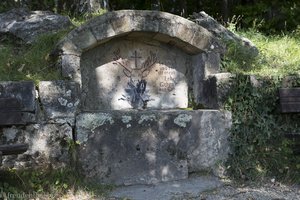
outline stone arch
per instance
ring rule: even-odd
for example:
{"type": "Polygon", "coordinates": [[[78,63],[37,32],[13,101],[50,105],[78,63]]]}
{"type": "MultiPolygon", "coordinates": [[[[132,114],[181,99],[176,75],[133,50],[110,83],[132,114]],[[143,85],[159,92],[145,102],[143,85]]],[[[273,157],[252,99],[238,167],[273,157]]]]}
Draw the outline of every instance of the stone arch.
{"type": "Polygon", "coordinates": [[[193,22],[184,18],[169,13],[154,11],[145,11],[124,10],[120,11],[109,12],[93,19],[92,20],[69,33],[66,38],[62,42],[60,48],[66,53],[73,53],[75,52],[79,54],[84,51],[107,41],[115,37],[122,36],[134,32],[148,32],[153,33],[153,39],[168,43],[172,42],[175,45],[191,53],[197,53],[201,51],[207,51],[215,39],[210,32],[209,32],[204,28],[193,22]]]}
{"type": "Polygon", "coordinates": [[[104,44],[118,37],[142,37],[173,46],[182,50],[186,53],[194,57],[193,62],[193,82],[198,84],[192,85],[194,96],[197,102],[204,102],[201,100],[206,77],[210,74],[218,73],[220,61],[219,52],[223,51],[219,41],[215,38],[211,32],[199,25],[187,19],[169,13],[154,11],[121,10],[107,13],[91,20],[85,24],[73,30],[58,44],[56,52],[59,52],[62,75],[80,84],[82,82],[80,66],[80,62],[82,54],[96,47],[104,44]]]}

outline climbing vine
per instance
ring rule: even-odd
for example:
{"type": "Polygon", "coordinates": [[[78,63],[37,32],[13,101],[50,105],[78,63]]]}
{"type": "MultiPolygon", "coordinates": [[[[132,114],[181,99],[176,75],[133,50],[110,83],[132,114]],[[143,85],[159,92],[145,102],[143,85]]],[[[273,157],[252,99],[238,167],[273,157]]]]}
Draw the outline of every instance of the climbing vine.
{"type": "MultiPolygon", "coordinates": [[[[254,86],[249,76],[245,75],[237,75],[234,81],[232,90],[227,101],[225,108],[232,111],[233,115],[233,124],[230,138],[232,146],[232,151],[228,163],[228,171],[230,175],[238,179],[247,180],[256,180],[268,177],[272,177],[278,179],[289,182],[295,182],[300,183],[300,157],[293,154],[292,147],[292,142],[285,137],[285,134],[300,133],[300,114],[284,114],[280,113],[279,105],[278,90],[282,81],[278,78],[271,78],[260,80],[260,86],[254,86]]],[[[294,86],[299,86],[298,78],[294,80],[294,86]]]]}

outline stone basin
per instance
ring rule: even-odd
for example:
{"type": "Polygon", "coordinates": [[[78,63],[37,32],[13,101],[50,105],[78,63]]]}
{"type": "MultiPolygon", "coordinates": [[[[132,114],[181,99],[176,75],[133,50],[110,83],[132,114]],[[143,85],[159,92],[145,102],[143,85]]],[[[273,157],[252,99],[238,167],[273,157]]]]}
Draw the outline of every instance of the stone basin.
{"type": "Polygon", "coordinates": [[[216,168],[218,164],[225,160],[229,149],[227,140],[228,136],[228,129],[231,123],[231,112],[214,110],[123,110],[121,111],[105,111],[80,113],[76,119],[76,129],[77,139],[80,143],[79,158],[79,163],[85,176],[99,182],[120,185],[149,184],[154,184],[160,182],[183,179],[188,178],[188,174],[193,172],[205,170],[212,170],[216,168]]]}

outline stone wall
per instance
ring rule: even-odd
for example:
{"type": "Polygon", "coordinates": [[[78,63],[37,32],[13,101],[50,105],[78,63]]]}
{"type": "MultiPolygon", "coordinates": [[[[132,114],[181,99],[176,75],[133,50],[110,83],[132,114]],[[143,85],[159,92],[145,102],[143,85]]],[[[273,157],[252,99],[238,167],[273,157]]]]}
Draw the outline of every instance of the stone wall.
{"type": "MultiPolygon", "coordinates": [[[[41,81],[35,92],[36,96],[30,100],[35,106],[31,113],[35,117],[21,125],[8,124],[0,125],[0,144],[13,144],[26,143],[30,146],[24,154],[5,156],[3,158],[1,169],[14,168],[18,169],[76,167],[85,176],[103,183],[112,183],[120,185],[143,184],[151,184],[163,181],[175,180],[188,178],[189,173],[205,170],[217,172],[218,165],[225,161],[229,150],[227,139],[229,129],[231,125],[231,114],[225,111],[209,110],[188,111],[182,110],[143,110],[112,111],[94,112],[85,112],[79,108],[80,103],[77,83],[69,81],[41,81]],[[71,151],[76,140],[79,144],[76,151],[71,151]],[[77,163],[73,161],[77,156],[77,163]],[[135,169],[134,174],[131,169],[135,169]]],[[[0,86],[5,90],[7,86],[14,88],[10,94],[15,97],[27,82],[0,82],[0,86]]],[[[28,103],[28,99],[20,99],[20,102],[28,103]]]]}
{"type": "MultiPolygon", "coordinates": [[[[198,172],[203,170],[218,173],[218,168],[226,159],[229,149],[228,140],[231,123],[231,115],[228,111],[212,110],[187,110],[189,97],[205,108],[219,108],[219,96],[222,92],[219,79],[220,54],[224,51],[220,41],[206,29],[186,19],[171,14],[155,11],[126,11],[108,12],[71,31],[58,45],[55,51],[60,61],[59,65],[63,76],[70,79],[69,81],[41,81],[35,91],[33,84],[21,97],[17,90],[10,90],[6,83],[0,83],[1,87],[15,103],[13,112],[6,112],[7,115],[18,116],[15,120],[5,120],[5,126],[0,128],[0,142],[4,144],[27,143],[30,147],[24,154],[4,157],[2,168],[14,167],[19,168],[57,168],[67,166],[75,167],[86,177],[101,183],[110,183],[120,185],[147,184],[188,178],[189,173],[198,172]],[[31,94],[28,100],[35,107],[31,110],[23,110],[26,103],[26,93],[31,94]],[[74,152],[75,142],[80,143],[74,152]],[[20,119],[23,123],[16,123],[20,119]]],[[[19,88],[20,83],[11,82],[14,88],[19,88]]],[[[8,101],[6,96],[2,103],[8,101]]]]}

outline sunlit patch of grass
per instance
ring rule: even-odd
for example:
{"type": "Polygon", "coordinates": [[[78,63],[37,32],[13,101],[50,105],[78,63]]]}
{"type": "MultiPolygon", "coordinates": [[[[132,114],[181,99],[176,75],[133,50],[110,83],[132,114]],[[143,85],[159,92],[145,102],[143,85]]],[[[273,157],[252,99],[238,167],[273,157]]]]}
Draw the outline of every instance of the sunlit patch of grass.
{"type": "Polygon", "coordinates": [[[20,44],[14,41],[14,38],[4,38],[0,47],[0,80],[3,81],[30,80],[37,82],[41,80],[54,80],[62,78],[58,69],[55,67],[56,61],[51,59],[49,55],[54,48],[57,43],[66,33],[66,31],[60,33],[45,35],[41,36],[36,42],[31,45],[25,44],[20,44]]]}
{"type": "Polygon", "coordinates": [[[17,196],[18,195],[26,195],[24,198],[31,196],[32,197],[27,199],[38,199],[38,197],[43,197],[41,198],[47,200],[54,199],[92,199],[96,197],[101,199],[105,199],[105,196],[115,187],[111,185],[102,185],[98,183],[92,182],[86,180],[73,169],[71,169],[33,170],[18,171],[13,169],[5,171],[0,171],[0,194],[8,196],[10,194],[17,196]]]}
{"type": "Polygon", "coordinates": [[[225,57],[225,70],[235,73],[253,74],[263,76],[280,76],[300,74],[300,37],[295,34],[287,34],[266,36],[261,33],[252,30],[248,31],[241,31],[237,33],[240,34],[250,39],[256,46],[259,50],[259,55],[255,58],[249,58],[246,53],[243,55],[239,50],[234,47],[230,47],[228,53],[225,57]]]}
{"type": "Polygon", "coordinates": [[[84,15],[76,16],[78,17],[73,17],[71,20],[72,24],[73,24],[77,27],[85,23],[89,20],[98,16],[105,14],[108,11],[105,9],[101,9],[96,12],[90,13],[85,13],[84,15]]]}

